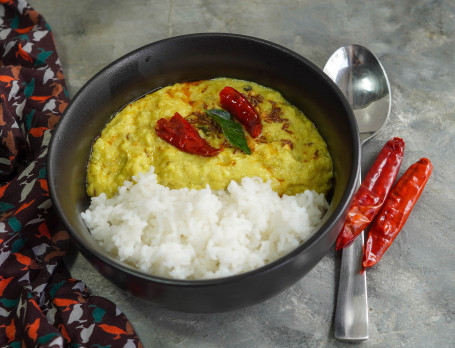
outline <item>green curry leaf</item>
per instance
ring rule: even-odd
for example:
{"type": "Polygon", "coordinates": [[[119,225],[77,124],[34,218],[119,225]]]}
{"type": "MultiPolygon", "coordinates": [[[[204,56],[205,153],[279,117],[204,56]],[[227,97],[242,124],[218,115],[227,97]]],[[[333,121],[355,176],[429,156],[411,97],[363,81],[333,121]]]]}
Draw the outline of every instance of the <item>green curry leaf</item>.
{"type": "Polygon", "coordinates": [[[211,116],[213,116],[214,115],[230,121],[233,121],[233,119],[230,113],[227,111],[223,109],[209,109],[211,110],[206,110],[206,113],[211,116]]]}
{"type": "Polygon", "coordinates": [[[245,153],[249,155],[251,152],[246,139],[243,128],[239,123],[233,121],[233,119],[229,112],[225,110],[221,109],[211,109],[205,111],[208,115],[212,117],[215,121],[221,128],[228,141],[233,145],[241,150],[245,153]]]}

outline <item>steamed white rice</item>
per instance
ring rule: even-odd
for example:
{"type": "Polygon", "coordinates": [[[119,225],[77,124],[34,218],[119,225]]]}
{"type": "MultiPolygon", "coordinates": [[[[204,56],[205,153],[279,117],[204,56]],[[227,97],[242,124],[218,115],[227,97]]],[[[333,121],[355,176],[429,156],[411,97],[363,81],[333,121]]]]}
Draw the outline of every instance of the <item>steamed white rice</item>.
{"type": "Polygon", "coordinates": [[[222,277],[241,273],[258,268],[290,252],[311,236],[319,225],[328,205],[324,195],[313,191],[306,191],[298,195],[281,197],[271,189],[270,181],[265,183],[259,178],[245,178],[239,183],[232,181],[226,191],[213,191],[208,187],[202,190],[193,190],[185,189],[173,190],[158,184],[153,166],[148,173],[133,177],[133,182],[126,181],[114,197],[107,199],[105,194],[92,198],[90,207],[81,215],[93,236],[103,248],[120,260],[151,274],[168,278],[187,279],[205,279],[222,277]]]}

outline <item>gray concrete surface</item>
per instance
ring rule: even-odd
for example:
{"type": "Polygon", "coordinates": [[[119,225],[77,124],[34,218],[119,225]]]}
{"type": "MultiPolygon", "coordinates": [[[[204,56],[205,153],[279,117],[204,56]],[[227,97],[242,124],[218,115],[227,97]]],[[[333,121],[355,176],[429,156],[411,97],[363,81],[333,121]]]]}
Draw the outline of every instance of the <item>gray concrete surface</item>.
{"type": "MultiPolygon", "coordinates": [[[[434,172],[423,194],[398,238],[378,266],[367,272],[370,310],[370,338],[359,347],[455,347],[455,209],[455,184],[453,178],[455,171],[455,3],[451,0],[381,0],[371,1],[337,0],[235,0],[231,1],[185,0],[151,1],[115,0],[105,1],[83,0],[74,1],[30,0],[31,4],[44,15],[53,29],[71,96],[95,73],[110,62],[131,50],[157,40],[181,34],[218,31],[252,35],[281,44],[303,55],[322,68],[326,60],[337,47],[350,43],[362,44],[372,49],[382,62],[389,75],[393,97],[391,118],[381,133],[362,148],[362,168],[368,169],[383,144],[394,135],[406,140],[406,151],[401,172],[421,157],[429,157],[434,165],[434,172]]],[[[164,310],[125,294],[99,275],[81,256],[77,256],[70,269],[74,277],[84,280],[95,294],[104,296],[117,303],[130,319],[146,347],[220,347],[339,347],[347,345],[333,339],[333,322],[340,257],[332,250],[310,273],[294,286],[265,303],[231,313],[204,315],[186,314],[164,310]]]]}

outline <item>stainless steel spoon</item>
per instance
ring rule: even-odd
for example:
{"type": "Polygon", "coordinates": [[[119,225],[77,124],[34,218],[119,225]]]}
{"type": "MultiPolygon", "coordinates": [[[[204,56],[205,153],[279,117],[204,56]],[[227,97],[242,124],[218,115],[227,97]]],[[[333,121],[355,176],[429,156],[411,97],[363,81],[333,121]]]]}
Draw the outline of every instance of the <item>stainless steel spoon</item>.
{"type": "MultiPolygon", "coordinates": [[[[323,70],[339,87],[352,107],[359,128],[361,144],[363,144],[380,130],[385,123],[390,113],[391,105],[390,85],[386,73],[381,64],[374,54],[366,48],[358,45],[347,45],[336,50],[327,62],[323,70]]],[[[335,319],[335,337],[340,340],[349,341],[359,341],[368,339],[368,307],[366,277],[362,265],[364,238],[363,232],[352,245],[342,250],[342,259],[335,319]]],[[[361,176],[359,176],[359,186],[361,181],[361,176]]]]}

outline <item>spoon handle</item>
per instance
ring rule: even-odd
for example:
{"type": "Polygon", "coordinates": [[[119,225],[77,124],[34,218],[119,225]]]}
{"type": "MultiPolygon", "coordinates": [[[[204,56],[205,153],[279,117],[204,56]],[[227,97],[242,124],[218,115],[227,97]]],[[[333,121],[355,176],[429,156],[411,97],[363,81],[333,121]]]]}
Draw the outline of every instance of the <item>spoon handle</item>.
{"type": "Polygon", "coordinates": [[[354,243],[342,250],[342,257],[339,284],[335,320],[335,338],[339,340],[348,341],[360,341],[368,339],[368,309],[366,277],[365,271],[362,265],[364,242],[364,235],[362,232],[354,242],[354,243]]]}

